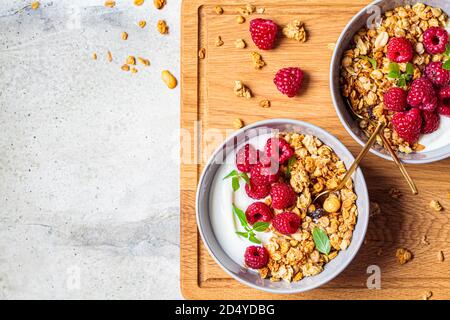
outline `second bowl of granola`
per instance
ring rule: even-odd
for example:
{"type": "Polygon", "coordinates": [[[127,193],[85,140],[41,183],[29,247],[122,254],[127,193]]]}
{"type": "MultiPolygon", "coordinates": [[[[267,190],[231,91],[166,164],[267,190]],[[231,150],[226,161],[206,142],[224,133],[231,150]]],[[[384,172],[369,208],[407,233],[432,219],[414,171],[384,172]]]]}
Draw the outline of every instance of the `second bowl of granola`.
{"type": "Polygon", "coordinates": [[[367,188],[362,172],[359,168],[343,189],[330,195],[323,203],[313,203],[314,196],[322,191],[335,188],[354,160],[353,156],[341,142],[323,129],[301,121],[282,119],[274,119],[256,123],[241,130],[228,138],[215,152],[204,169],[198,185],[196,204],[197,222],[202,239],[210,254],[225,271],[239,281],[254,288],[275,293],[294,293],[303,292],[321,286],[341,273],[356,255],[364,240],[369,218],[369,201],[367,188]]]}
{"type": "MultiPolygon", "coordinates": [[[[434,162],[450,157],[450,72],[444,68],[450,68],[450,50],[444,50],[448,41],[447,25],[450,2],[434,0],[424,1],[383,1],[376,1],[359,12],[349,23],[342,33],[336,45],[331,64],[330,84],[333,101],[339,118],[348,132],[359,144],[364,145],[379,120],[386,123],[384,134],[404,162],[416,164],[434,162]],[[362,117],[357,119],[354,113],[362,117]]],[[[382,145],[381,138],[370,152],[386,159],[392,159],[382,145]]]]}

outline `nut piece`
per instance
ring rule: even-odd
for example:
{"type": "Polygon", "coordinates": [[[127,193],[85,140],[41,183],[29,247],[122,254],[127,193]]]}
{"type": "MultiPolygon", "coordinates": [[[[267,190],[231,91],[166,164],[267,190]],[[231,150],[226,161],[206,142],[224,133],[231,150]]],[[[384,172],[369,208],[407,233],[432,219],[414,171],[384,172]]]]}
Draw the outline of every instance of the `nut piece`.
{"type": "Polygon", "coordinates": [[[381,31],[375,40],[374,46],[375,44],[375,49],[380,49],[386,46],[388,42],[389,38],[389,34],[387,32],[383,31],[382,32],[381,31]]]}
{"type": "Polygon", "coordinates": [[[216,6],[215,9],[215,13],[219,15],[222,15],[224,11],[222,7],[220,6],[216,6]]]}
{"type": "Polygon", "coordinates": [[[159,20],[157,24],[157,28],[160,34],[167,34],[168,32],[168,27],[165,21],[163,20],[159,20]]]}
{"type": "Polygon", "coordinates": [[[424,300],[429,300],[432,296],[433,295],[432,291],[429,291],[425,292],[422,298],[424,300]]]}
{"type": "Polygon", "coordinates": [[[324,201],[323,208],[324,210],[329,213],[334,213],[338,212],[341,206],[341,202],[339,198],[334,194],[332,194],[324,201]]]}
{"type": "Polygon", "coordinates": [[[124,71],[129,71],[130,69],[130,68],[127,64],[123,64],[125,65],[122,65],[121,69],[124,71]]]}
{"type": "Polygon", "coordinates": [[[205,59],[206,55],[206,49],[204,48],[200,48],[198,55],[200,59],[205,59]]]}
{"type": "Polygon", "coordinates": [[[271,104],[272,103],[268,100],[261,100],[259,103],[260,107],[265,108],[270,108],[271,104]]]}
{"type": "Polygon", "coordinates": [[[134,4],[137,6],[141,6],[144,2],[144,0],[134,0],[134,4]]]}
{"type": "Polygon", "coordinates": [[[306,32],[304,27],[304,23],[297,19],[292,21],[283,28],[283,33],[287,38],[296,40],[300,42],[305,42],[307,39],[306,32]]]}
{"type": "Polygon", "coordinates": [[[37,10],[39,7],[40,6],[40,2],[39,1],[35,1],[31,4],[31,8],[34,10],[37,10]]]}
{"type": "Polygon", "coordinates": [[[247,20],[242,16],[240,15],[236,17],[236,20],[238,24],[242,24],[247,20]]]}
{"type": "Polygon", "coordinates": [[[438,252],[438,261],[440,262],[444,262],[445,259],[443,251],[442,250],[438,252]]]}
{"type": "Polygon", "coordinates": [[[145,66],[149,66],[150,65],[150,61],[147,59],[140,57],[137,58],[138,62],[145,66]]]}
{"type": "Polygon", "coordinates": [[[240,118],[236,118],[233,122],[233,127],[236,129],[242,129],[240,128],[244,127],[244,123],[240,118]]]}
{"type": "Polygon", "coordinates": [[[154,4],[155,8],[160,9],[161,9],[165,6],[166,2],[165,0],[154,0],[154,4]]]}
{"type": "Polygon", "coordinates": [[[127,40],[128,38],[128,33],[126,32],[122,32],[121,36],[122,40],[127,40]]]}
{"type": "Polygon", "coordinates": [[[167,70],[163,70],[161,75],[162,79],[169,89],[174,89],[177,85],[177,79],[167,70]]]}
{"type": "Polygon", "coordinates": [[[397,248],[396,254],[397,260],[400,265],[402,265],[406,263],[412,259],[412,253],[408,250],[404,248],[399,248],[398,250],[397,248]]]}
{"type": "Polygon", "coordinates": [[[107,53],[107,60],[110,62],[112,62],[113,58],[112,59],[112,54],[109,50],[107,53]]]}
{"type": "Polygon", "coordinates": [[[97,54],[94,52],[92,55],[93,60],[97,60],[97,54]]]}
{"type": "Polygon", "coordinates": [[[246,97],[244,98],[250,99],[252,96],[252,94],[248,87],[247,87],[240,81],[235,81],[235,83],[234,92],[237,97],[246,97]]]}
{"type": "Polygon", "coordinates": [[[440,203],[436,200],[432,200],[429,205],[431,208],[438,212],[443,210],[443,208],[440,203]]]}
{"type": "Polygon", "coordinates": [[[139,71],[134,67],[131,68],[131,73],[135,74],[136,73],[139,71]]]}
{"type": "Polygon", "coordinates": [[[217,36],[215,43],[216,47],[221,47],[224,43],[221,37],[222,36],[217,36]]]}
{"type": "Polygon", "coordinates": [[[263,60],[261,55],[260,54],[256,52],[252,52],[251,55],[253,63],[253,65],[255,69],[259,69],[263,68],[266,64],[264,60],[263,60]]]}
{"type": "Polygon", "coordinates": [[[241,49],[245,48],[246,46],[246,42],[242,39],[237,39],[235,42],[235,47],[241,49]]]}
{"type": "Polygon", "coordinates": [[[106,2],[105,0],[104,6],[107,7],[111,8],[115,7],[116,3],[115,1],[111,0],[107,0],[106,2]]]}
{"type": "Polygon", "coordinates": [[[138,26],[141,28],[144,28],[146,25],[146,21],[145,20],[141,20],[138,22],[138,26]]]}
{"type": "Polygon", "coordinates": [[[134,56],[128,56],[128,58],[126,60],[126,64],[130,65],[134,65],[136,64],[136,60],[134,56]]]}

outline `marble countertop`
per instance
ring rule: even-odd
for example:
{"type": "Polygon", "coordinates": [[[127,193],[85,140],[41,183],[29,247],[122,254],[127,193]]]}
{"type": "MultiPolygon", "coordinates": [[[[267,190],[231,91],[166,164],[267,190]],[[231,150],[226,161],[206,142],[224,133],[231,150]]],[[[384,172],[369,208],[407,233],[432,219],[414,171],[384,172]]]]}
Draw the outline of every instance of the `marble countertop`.
{"type": "Polygon", "coordinates": [[[42,1],[39,10],[30,9],[31,1],[15,0],[0,0],[0,127],[2,131],[0,138],[0,299],[181,299],[179,287],[179,167],[177,158],[179,147],[179,87],[170,91],[160,80],[161,70],[168,69],[179,79],[179,15],[181,0],[170,0],[162,11],[156,10],[150,0],[140,7],[133,6],[133,1],[117,1],[118,5],[112,9],[104,7],[102,0],[73,0],[42,1]],[[128,55],[142,56],[151,60],[151,67],[140,67],[136,75],[120,69],[128,55]],[[169,35],[163,36],[156,31],[157,19],[166,19],[170,29],[169,35]],[[147,20],[147,26],[142,29],[137,26],[138,20],[147,20]],[[129,33],[128,41],[120,40],[123,30],[129,33]],[[106,55],[110,50],[114,60],[108,63],[106,55]],[[97,61],[91,58],[96,51],[97,61]]]}

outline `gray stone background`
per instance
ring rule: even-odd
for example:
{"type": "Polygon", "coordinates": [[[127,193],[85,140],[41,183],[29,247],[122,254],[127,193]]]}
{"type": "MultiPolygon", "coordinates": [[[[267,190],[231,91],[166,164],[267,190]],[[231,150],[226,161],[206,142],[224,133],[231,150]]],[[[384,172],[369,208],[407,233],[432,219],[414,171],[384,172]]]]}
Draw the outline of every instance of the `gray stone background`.
{"type": "Polygon", "coordinates": [[[168,69],[179,78],[179,15],[181,0],[168,0],[165,8],[159,12],[153,6],[153,1],[147,0],[142,7],[135,7],[132,0],[116,0],[117,8],[105,8],[102,0],[69,0],[41,1],[41,7],[35,11],[30,8],[31,0],[0,0],[0,299],[91,299],[156,299],[181,298],[179,287],[179,169],[178,163],[179,89],[169,90],[161,81],[160,74],[163,69],[168,69]],[[128,55],[143,56],[152,61],[149,68],[140,67],[137,74],[127,73],[119,69],[128,55]],[[170,34],[164,37],[156,32],[156,21],[162,18],[169,22],[170,34]],[[141,30],[136,23],[142,19],[147,21],[147,27],[141,30]],[[121,31],[129,32],[129,41],[120,40],[121,31]],[[105,61],[108,49],[113,55],[113,63],[105,61]],[[92,60],[93,51],[97,53],[99,60],[92,60]]]}

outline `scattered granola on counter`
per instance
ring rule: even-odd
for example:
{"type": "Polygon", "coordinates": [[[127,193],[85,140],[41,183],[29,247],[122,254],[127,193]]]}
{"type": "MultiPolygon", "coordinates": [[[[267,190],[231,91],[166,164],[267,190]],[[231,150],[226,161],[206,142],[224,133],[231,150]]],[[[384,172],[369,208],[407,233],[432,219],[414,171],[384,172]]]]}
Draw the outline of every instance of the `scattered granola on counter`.
{"type": "Polygon", "coordinates": [[[244,127],[244,122],[239,118],[235,118],[237,119],[234,119],[233,123],[233,127],[236,129],[240,129],[244,127]]]}
{"type": "Polygon", "coordinates": [[[432,200],[429,205],[430,207],[431,208],[438,212],[442,211],[443,209],[443,208],[440,203],[436,200],[432,200]]]}
{"type": "Polygon", "coordinates": [[[258,70],[263,68],[266,64],[262,57],[259,53],[255,52],[252,52],[251,55],[253,63],[254,68],[258,70]]]}
{"type": "Polygon", "coordinates": [[[271,106],[271,102],[269,100],[265,99],[266,100],[262,100],[259,102],[259,106],[263,108],[270,108],[271,106]]]}
{"type": "Polygon", "coordinates": [[[408,250],[404,248],[398,248],[396,252],[397,262],[401,265],[405,264],[413,258],[412,253],[408,250]]]}
{"type": "Polygon", "coordinates": [[[242,39],[236,39],[235,43],[235,47],[239,49],[243,49],[247,47],[245,46],[247,46],[245,41],[242,39]]]}
{"type": "Polygon", "coordinates": [[[235,81],[234,92],[237,97],[243,97],[247,99],[248,99],[252,98],[252,94],[249,88],[246,86],[240,81],[235,81]]]}
{"type": "Polygon", "coordinates": [[[285,36],[290,39],[293,39],[299,42],[306,42],[307,38],[306,32],[304,27],[304,23],[299,20],[295,19],[297,20],[293,20],[290,22],[284,27],[282,31],[285,36]]]}

